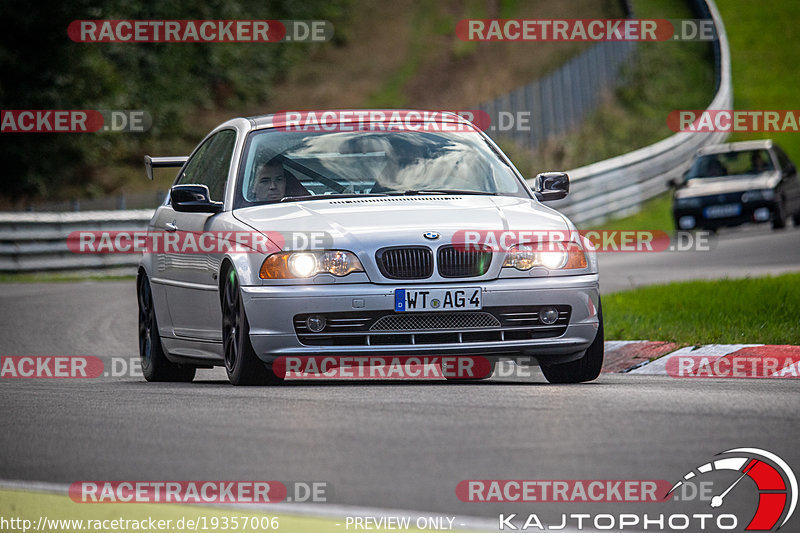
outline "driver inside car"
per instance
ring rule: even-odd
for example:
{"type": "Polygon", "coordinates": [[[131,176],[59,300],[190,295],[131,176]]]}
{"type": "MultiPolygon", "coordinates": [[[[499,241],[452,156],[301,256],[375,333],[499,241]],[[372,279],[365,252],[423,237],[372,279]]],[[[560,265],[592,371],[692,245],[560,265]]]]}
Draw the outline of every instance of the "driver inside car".
{"type": "Polygon", "coordinates": [[[286,180],[283,167],[280,163],[266,163],[259,168],[256,176],[254,190],[254,195],[257,200],[266,201],[278,201],[283,198],[286,190],[286,180]]]}
{"type": "Polygon", "coordinates": [[[310,193],[291,173],[285,170],[282,161],[282,156],[278,156],[257,167],[253,188],[253,196],[255,201],[273,202],[277,202],[285,197],[296,196],[308,196],[310,193]]]}

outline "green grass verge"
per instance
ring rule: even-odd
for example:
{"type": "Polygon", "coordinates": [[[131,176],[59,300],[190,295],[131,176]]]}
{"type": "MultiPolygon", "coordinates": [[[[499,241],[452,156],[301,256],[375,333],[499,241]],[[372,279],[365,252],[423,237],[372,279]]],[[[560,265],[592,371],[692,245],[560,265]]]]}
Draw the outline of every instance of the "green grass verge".
{"type": "Polygon", "coordinates": [[[669,233],[675,230],[671,212],[672,196],[672,192],[666,192],[644,203],[638,213],[627,217],[611,220],[599,225],[588,225],[585,229],[581,224],[578,229],[627,230],[660,230],[669,233]]]}
{"type": "MultiPolygon", "coordinates": [[[[797,68],[798,50],[800,35],[797,30],[797,22],[800,18],[800,3],[795,0],[771,0],[767,2],[751,2],[739,0],[718,0],[717,4],[724,22],[730,43],[732,66],[732,77],[735,109],[747,110],[762,109],[772,110],[787,109],[797,109],[797,84],[791,81],[797,68]]],[[[772,133],[736,133],[730,136],[730,141],[771,138],[781,145],[795,163],[800,165],[800,135],[795,132],[772,133]]]]}
{"type": "Polygon", "coordinates": [[[684,344],[733,343],[800,344],[800,273],[768,277],[747,279],[681,282],[647,287],[603,296],[603,310],[605,322],[605,335],[607,339],[668,341],[684,344]]]}

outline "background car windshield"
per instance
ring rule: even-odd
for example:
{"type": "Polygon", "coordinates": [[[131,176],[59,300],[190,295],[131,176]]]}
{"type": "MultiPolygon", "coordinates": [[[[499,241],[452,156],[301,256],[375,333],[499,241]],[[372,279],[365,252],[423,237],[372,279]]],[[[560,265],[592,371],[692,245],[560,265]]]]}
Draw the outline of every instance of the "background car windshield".
{"type": "Polygon", "coordinates": [[[696,159],[685,179],[732,176],[756,174],[774,169],[768,151],[760,148],[760,150],[747,150],[704,155],[696,159]]]}
{"type": "Polygon", "coordinates": [[[240,206],[281,201],[277,197],[318,196],[337,194],[401,194],[410,190],[443,189],[470,191],[481,193],[530,197],[514,172],[479,134],[474,132],[421,132],[415,131],[314,133],[267,130],[253,133],[248,139],[237,192],[237,201],[240,206]]]}

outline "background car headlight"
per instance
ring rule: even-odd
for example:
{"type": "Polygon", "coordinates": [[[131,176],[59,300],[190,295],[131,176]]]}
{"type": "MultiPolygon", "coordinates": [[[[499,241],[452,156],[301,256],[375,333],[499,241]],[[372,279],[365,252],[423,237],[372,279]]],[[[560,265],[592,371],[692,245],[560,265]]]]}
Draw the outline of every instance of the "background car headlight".
{"type": "Polygon", "coordinates": [[[697,208],[701,207],[702,203],[701,198],[680,198],[675,200],[675,207],[682,208],[697,208]]]}
{"type": "Polygon", "coordinates": [[[771,189],[765,189],[761,190],[751,190],[746,192],[742,194],[741,201],[747,203],[745,202],[764,201],[771,201],[774,197],[774,191],[771,189]]]}
{"type": "Polygon", "coordinates": [[[579,244],[572,242],[568,243],[558,242],[544,242],[542,243],[529,243],[513,245],[508,251],[503,267],[511,267],[523,271],[539,266],[552,270],[587,268],[587,259],[579,244]]]}
{"type": "Polygon", "coordinates": [[[282,252],[271,255],[264,260],[260,269],[259,276],[263,279],[282,279],[307,278],[317,274],[326,273],[341,277],[354,272],[363,272],[363,268],[356,255],[351,252],[339,250],[328,250],[326,251],[302,252],[282,252]]]}
{"type": "Polygon", "coordinates": [[[696,225],[696,220],[694,216],[681,216],[678,221],[678,225],[681,230],[688,230],[693,229],[696,225]]]}

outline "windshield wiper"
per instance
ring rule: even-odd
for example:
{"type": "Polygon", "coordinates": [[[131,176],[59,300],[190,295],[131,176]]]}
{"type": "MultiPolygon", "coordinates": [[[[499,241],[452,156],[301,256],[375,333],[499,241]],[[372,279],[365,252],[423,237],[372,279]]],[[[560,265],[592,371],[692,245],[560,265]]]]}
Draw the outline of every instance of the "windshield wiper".
{"type": "Polygon", "coordinates": [[[290,196],[282,198],[279,202],[287,202],[311,200],[338,199],[341,198],[364,197],[378,197],[387,196],[387,194],[381,193],[337,193],[339,194],[316,195],[312,195],[290,196]]]}
{"type": "Polygon", "coordinates": [[[440,194],[447,195],[452,194],[475,195],[490,195],[494,196],[499,193],[491,192],[470,190],[448,189],[422,189],[420,190],[407,190],[402,193],[397,193],[409,196],[413,195],[436,194],[440,194]]]}

